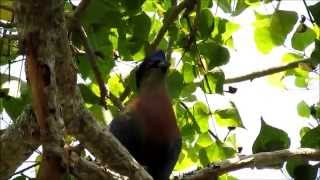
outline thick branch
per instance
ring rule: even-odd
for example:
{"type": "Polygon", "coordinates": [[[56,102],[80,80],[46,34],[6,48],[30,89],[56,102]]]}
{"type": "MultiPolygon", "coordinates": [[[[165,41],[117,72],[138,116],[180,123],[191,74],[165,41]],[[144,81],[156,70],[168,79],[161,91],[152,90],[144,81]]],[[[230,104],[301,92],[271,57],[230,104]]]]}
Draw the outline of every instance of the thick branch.
{"type": "Polygon", "coordinates": [[[106,164],[113,170],[134,180],[146,179],[152,179],[147,173],[133,158],[115,137],[108,131],[103,131],[95,119],[84,106],[84,103],[79,90],[76,84],[76,74],[75,67],[73,64],[72,56],[68,40],[65,26],[59,34],[61,38],[60,40],[56,45],[56,52],[60,52],[56,56],[56,67],[55,69],[56,79],[58,86],[58,95],[57,100],[62,106],[61,112],[62,112],[67,132],[73,135],[92,153],[105,164],[106,164]]]}
{"type": "Polygon", "coordinates": [[[310,60],[311,59],[305,59],[297,61],[282,66],[274,67],[265,70],[259,71],[237,77],[231,78],[226,79],[224,83],[226,84],[235,83],[248,80],[251,80],[265,76],[277,73],[291,69],[295,68],[299,66],[299,64],[306,63],[311,63],[310,60]]]}
{"type": "Polygon", "coordinates": [[[208,167],[194,172],[189,175],[184,176],[183,179],[197,180],[204,179],[209,179],[233,171],[246,168],[259,168],[257,169],[265,168],[269,168],[273,166],[281,164],[293,157],[299,157],[305,159],[305,160],[318,161],[320,160],[320,149],[304,148],[299,148],[292,150],[288,149],[271,152],[264,152],[246,156],[242,156],[229,159],[215,164],[211,167],[208,167]]]}
{"type": "Polygon", "coordinates": [[[20,36],[25,41],[26,55],[26,73],[28,78],[31,91],[33,108],[40,130],[40,138],[43,150],[42,159],[38,177],[41,180],[58,180],[63,178],[65,171],[63,166],[64,160],[63,151],[63,123],[60,104],[57,101],[58,92],[55,69],[59,58],[60,53],[57,49],[65,31],[63,31],[64,27],[64,0],[43,0],[39,1],[27,0],[17,0],[15,4],[16,19],[18,31],[20,36]]]}
{"type": "Polygon", "coordinates": [[[195,0],[185,0],[182,2],[177,6],[172,7],[172,8],[165,17],[163,21],[163,24],[158,33],[156,37],[150,45],[150,47],[149,47],[151,51],[155,50],[163,38],[165,34],[170,26],[178,17],[181,12],[191,4],[195,3],[195,0]]]}
{"type": "Polygon", "coordinates": [[[13,124],[6,129],[0,137],[0,179],[9,179],[13,175],[15,171],[37,148],[40,144],[39,128],[36,122],[35,117],[30,106],[29,105],[22,113],[13,124]]]}
{"type": "Polygon", "coordinates": [[[101,167],[100,167],[94,163],[86,160],[78,156],[76,153],[72,152],[70,156],[70,166],[72,174],[76,177],[81,180],[95,179],[104,180],[109,180],[116,179],[115,176],[107,172],[101,167]]]}

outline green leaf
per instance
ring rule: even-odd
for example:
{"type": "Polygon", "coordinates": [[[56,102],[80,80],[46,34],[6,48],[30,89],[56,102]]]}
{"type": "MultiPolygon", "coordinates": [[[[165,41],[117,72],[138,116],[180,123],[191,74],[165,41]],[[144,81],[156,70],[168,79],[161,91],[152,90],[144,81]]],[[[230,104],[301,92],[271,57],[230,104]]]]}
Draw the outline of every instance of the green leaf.
{"type": "Polygon", "coordinates": [[[228,49],[214,42],[201,42],[199,45],[199,49],[201,54],[206,58],[209,70],[213,69],[215,67],[227,64],[229,61],[230,56],[229,53],[228,49]]]}
{"type": "Polygon", "coordinates": [[[8,96],[4,98],[3,102],[3,106],[10,117],[14,122],[21,113],[23,109],[27,103],[28,102],[24,102],[21,98],[17,98],[10,96],[8,96]]]}
{"type": "Polygon", "coordinates": [[[284,131],[280,129],[270,126],[269,125],[265,123],[265,121],[261,119],[261,128],[259,134],[255,140],[254,145],[253,143],[252,151],[253,153],[266,152],[278,150],[285,149],[289,148],[290,144],[290,140],[287,133],[284,131]]]}
{"type": "Polygon", "coordinates": [[[308,105],[307,105],[305,101],[302,101],[298,103],[297,108],[298,114],[302,117],[309,118],[310,116],[310,109],[308,105]]]}
{"type": "Polygon", "coordinates": [[[228,174],[225,174],[220,176],[219,175],[218,180],[237,180],[237,178],[233,176],[228,174]]]}
{"type": "Polygon", "coordinates": [[[317,127],[309,131],[302,137],[301,142],[301,147],[316,148],[320,148],[320,126],[317,127]]]}
{"type": "Polygon", "coordinates": [[[302,59],[303,57],[302,55],[293,53],[287,53],[282,56],[282,61],[286,63],[289,63],[297,61],[302,59]]]}
{"type": "Polygon", "coordinates": [[[193,80],[194,80],[196,76],[195,72],[195,68],[193,60],[188,54],[185,54],[183,58],[184,63],[183,61],[182,71],[184,82],[187,83],[193,82],[193,80]]]}
{"type": "Polygon", "coordinates": [[[146,0],[121,0],[122,4],[125,8],[127,13],[132,14],[134,14],[140,11],[142,6],[145,1],[146,0]]]}
{"type": "Polygon", "coordinates": [[[104,111],[105,111],[103,107],[99,105],[94,104],[93,106],[92,104],[92,106],[88,108],[97,121],[102,127],[106,126],[105,116],[104,115],[104,111]]]}
{"type": "Polygon", "coordinates": [[[214,27],[214,18],[210,10],[211,9],[202,9],[199,15],[199,29],[200,35],[203,39],[207,39],[210,35],[214,27]]]}
{"type": "Polygon", "coordinates": [[[193,136],[194,135],[194,131],[192,125],[190,124],[186,124],[186,125],[182,127],[181,132],[182,136],[193,136]]]}
{"type": "Polygon", "coordinates": [[[148,40],[148,36],[151,28],[151,21],[148,15],[147,16],[144,12],[138,15],[134,16],[129,20],[133,29],[133,39],[137,39],[141,40],[146,41],[148,40]]]}
{"type": "Polygon", "coordinates": [[[270,52],[273,48],[274,46],[278,46],[283,44],[289,32],[291,31],[297,20],[297,13],[292,11],[287,11],[279,10],[274,13],[275,14],[269,15],[264,15],[257,13],[256,14],[256,21],[254,24],[255,28],[254,35],[255,42],[257,47],[259,51],[266,54],[270,52]]]}
{"type": "Polygon", "coordinates": [[[168,74],[167,80],[169,95],[170,93],[171,98],[178,98],[183,87],[183,78],[182,74],[179,71],[173,70],[168,74]]]}
{"type": "Polygon", "coordinates": [[[196,100],[196,96],[194,100],[192,100],[194,98],[194,95],[191,94],[194,93],[196,89],[196,85],[193,83],[187,83],[189,84],[184,84],[184,86],[180,94],[180,97],[185,99],[183,99],[183,101],[187,101],[188,100],[194,101],[196,100]]]}
{"type": "Polygon", "coordinates": [[[304,77],[295,77],[295,85],[298,87],[302,88],[306,88],[308,86],[308,82],[309,82],[308,78],[304,77]]]}
{"type": "Polygon", "coordinates": [[[320,119],[320,102],[316,104],[313,104],[310,108],[310,113],[314,119],[320,119]]]}
{"type": "Polygon", "coordinates": [[[106,1],[91,1],[85,9],[84,12],[81,17],[81,21],[85,23],[86,24],[98,24],[110,26],[112,27],[117,26],[116,21],[118,25],[121,20],[122,15],[119,12],[119,6],[117,6],[117,3],[114,3],[108,0],[104,0],[106,1]]]}
{"type": "Polygon", "coordinates": [[[216,93],[223,94],[223,86],[225,78],[224,72],[219,68],[215,69],[212,69],[214,70],[210,72],[205,75],[204,78],[201,83],[202,86],[201,87],[204,92],[210,94],[216,93]]]}
{"type": "Polygon", "coordinates": [[[289,11],[279,10],[272,15],[272,18],[270,26],[270,30],[272,35],[272,39],[275,44],[278,45],[282,45],[284,42],[288,34],[292,29],[295,24],[296,24],[298,17],[297,18],[297,13],[293,11],[289,11]]]}
{"type": "Polygon", "coordinates": [[[206,149],[205,148],[201,148],[199,151],[199,159],[202,166],[205,166],[209,164],[210,163],[209,159],[207,155],[206,149]]]}
{"type": "Polygon", "coordinates": [[[232,14],[234,16],[236,16],[242,13],[248,6],[246,2],[245,1],[247,0],[238,0],[236,6],[236,7],[232,14]]]}
{"type": "Polygon", "coordinates": [[[227,0],[219,1],[221,0],[216,0],[216,3],[217,1],[219,7],[226,13],[230,13],[232,12],[232,8],[231,3],[233,3],[233,1],[231,0],[227,0]]]}
{"type": "Polygon", "coordinates": [[[214,162],[224,160],[228,158],[230,158],[234,156],[236,152],[234,149],[225,145],[221,142],[217,142],[211,145],[207,148],[206,148],[208,159],[209,157],[210,162],[214,162]]]}
{"type": "Polygon", "coordinates": [[[83,84],[78,84],[78,85],[80,89],[80,91],[85,102],[91,104],[99,104],[100,100],[100,98],[95,94],[93,92],[87,85],[83,84]]]}
{"type": "Polygon", "coordinates": [[[108,88],[111,93],[116,96],[119,97],[124,90],[125,89],[121,79],[119,75],[114,75],[110,77],[107,83],[108,88]]]}
{"type": "Polygon", "coordinates": [[[315,21],[318,26],[320,26],[320,17],[319,19],[320,15],[320,2],[317,3],[313,5],[308,7],[308,8],[311,12],[312,16],[313,16],[315,21]]]}
{"type": "Polygon", "coordinates": [[[207,132],[209,127],[208,123],[209,115],[209,110],[207,106],[203,103],[199,101],[193,105],[192,110],[194,117],[197,123],[200,128],[200,130],[202,133],[207,132]]]}
{"type": "Polygon", "coordinates": [[[26,177],[22,176],[18,176],[12,179],[13,180],[28,180],[26,177]]]}
{"type": "Polygon", "coordinates": [[[200,147],[205,148],[211,145],[212,143],[213,145],[213,141],[208,132],[207,132],[200,134],[199,139],[198,137],[197,143],[200,147]]]}
{"type": "Polygon", "coordinates": [[[214,112],[214,116],[216,121],[219,126],[226,127],[244,127],[242,123],[240,115],[234,103],[232,101],[231,103],[231,107],[230,107],[226,109],[219,109],[214,112]]]}
{"type": "Polygon", "coordinates": [[[307,161],[301,158],[292,158],[288,160],[286,165],[286,169],[289,175],[296,180],[301,180],[299,179],[308,180],[312,180],[316,179],[318,170],[316,167],[309,165],[307,161]]]}
{"type": "Polygon", "coordinates": [[[300,130],[299,135],[300,133],[300,138],[302,138],[305,134],[311,130],[311,128],[309,127],[302,127],[300,130]]]}
{"type": "Polygon", "coordinates": [[[299,25],[302,26],[306,28],[306,30],[303,30],[301,33],[301,30],[297,29],[293,36],[291,40],[292,46],[294,48],[298,50],[302,51],[315,40],[316,36],[315,32],[311,29],[303,24],[299,25]]]}
{"type": "MultiPolygon", "coordinates": [[[[1,8],[0,11],[0,20],[2,20],[6,21],[11,22],[13,18],[13,12],[5,9],[3,8],[1,8]]],[[[14,1],[10,0],[1,0],[0,3],[0,5],[6,6],[11,8],[14,9],[13,5],[14,1]]]]}
{"type": "Polygon", "coordinates": [[[194,165],[194,163],[188,155],[188,152],[185,150],[183,148],[180,154],[178,162],[176,163],[175,170],[180,171],[181,171],[185,170],[189,168],[193,165],[194,165]]]}

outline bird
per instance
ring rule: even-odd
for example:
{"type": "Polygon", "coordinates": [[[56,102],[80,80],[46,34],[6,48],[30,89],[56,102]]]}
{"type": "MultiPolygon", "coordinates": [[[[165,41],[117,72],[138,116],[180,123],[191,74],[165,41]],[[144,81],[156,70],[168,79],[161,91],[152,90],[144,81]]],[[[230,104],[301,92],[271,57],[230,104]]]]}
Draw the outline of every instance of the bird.
{"type": "Polygon", "coordinates": [[[130,153],[147,171],[153,178],[155,180],[168,180],[178,159],[181,149],[182,141],[180,132],[169,95],[167,90],[166,81],[166,75],[170,65],[166,59],[164,52],[161,50],[157,50],[149,56],[145,57],[143,61],[138,67],[135,73],[137,90],[137,96],[128,103],[124,111],[117,117],[112,120],[109,126],[109,129],[114,136],[125,146],[130,153]]]}

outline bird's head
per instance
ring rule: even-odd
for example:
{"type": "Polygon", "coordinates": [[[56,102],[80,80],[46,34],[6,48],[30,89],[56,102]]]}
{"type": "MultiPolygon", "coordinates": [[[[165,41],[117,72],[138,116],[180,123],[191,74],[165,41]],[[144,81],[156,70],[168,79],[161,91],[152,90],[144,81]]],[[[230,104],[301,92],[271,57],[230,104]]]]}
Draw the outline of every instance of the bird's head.
{"type": "Polygon", "coordinates": [[[163,83],[164,79],[165,79],[166,73],[170,65],[168,61],[167,61],[164,53],[162,50],[158,50],[149,56],[145,58],[141,64],[139,66],[136,72],[136,84],[138,89],[145,84],[152,85],[160,84],[163,83]]]}

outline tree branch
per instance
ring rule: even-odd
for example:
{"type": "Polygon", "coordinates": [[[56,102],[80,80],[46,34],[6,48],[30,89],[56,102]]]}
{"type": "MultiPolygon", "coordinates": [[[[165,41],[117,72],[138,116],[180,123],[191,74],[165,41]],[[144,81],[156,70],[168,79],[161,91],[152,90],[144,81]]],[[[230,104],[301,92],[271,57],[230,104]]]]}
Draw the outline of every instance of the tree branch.
{"type": "Polygon", "coordinates": [[[265,76],[277,73],[291,69],[295,68],[299,66],[299,64],[307,63],[308,64],[312,63],[310,59],[304,59],[298,61],[292,62],[286,65],[275,67],[270,68],[265,70],[259,71],[237,77],[229,78],[226,79],[224,83],[227,84],[240,82],[248,80],[251,80],[265,76]]]}
{"type": "Polygon", "coordinates": [[[241,156],[225,160],[221,162],[216,163],[209,167],[189,173],[181,178],[179,179],[193,180],[208,179],[216,177],[232,171],[247,168],[259,168],[257,169],[265,168],[269,168],[273,166],[281,164],[294,157],[300,157],[306,160],[316,161],[320,161],[320,149],[304,148],[300,148],[292,150],[288,149],[271,152],[263,152],[251,155],[245,156],[241,156]]]}
{"type": "Polygon", "coordinates": [[[149,46],[149,48],[151,51],[155,50],[163,38],[165,34],[170,26],[170,24],[174,22],[177,18],[180,13],[191,4],[193,4],[197,2],[194,0],[185,0],[182,2],[177,6],[173,6],[172,9],[170,9],[168,13],[165,17],[163,21],[163,24],[158,33],[156,37],[153,41],[149,46]]]}
{"type": "Polygon", "coordinates": [[[100,104],[106,109],[107,107],[106,102],[107,90],[103,78],[102,80],[102,76],[97,64],[97,59],[98,59],[90,43],[89,42],[87,35],[84,29],[84,27],[79,24],[78,29],[80,33],[80,37],[82,41],[86,52],[88,56],[88,59],[93,71],[97,82],[100,90],[100,104]]]}
{"type": "Polygon", "coordinates": [[[17,168],[37,149],[40,144],[40,135],[39,128],[36,122],[35,116],[33,113],[31,106],[27,106],[27,107],[21,114],[14,123],[7,128],[0,136],[0,179],[9,179],[14,173],[17,168]]]}

